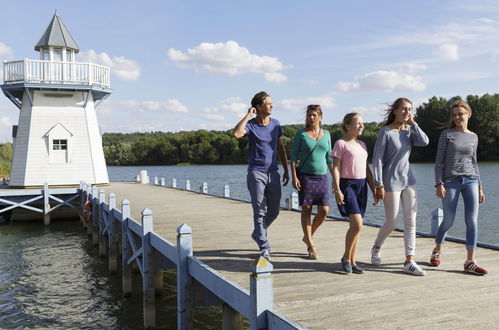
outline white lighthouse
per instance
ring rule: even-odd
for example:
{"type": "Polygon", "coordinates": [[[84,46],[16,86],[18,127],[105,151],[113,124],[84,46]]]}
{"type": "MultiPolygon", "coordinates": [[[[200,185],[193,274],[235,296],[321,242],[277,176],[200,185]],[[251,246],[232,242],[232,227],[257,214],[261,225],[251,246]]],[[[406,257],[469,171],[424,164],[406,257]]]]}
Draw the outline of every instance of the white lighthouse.
{"type": "Polygon", "coordinates": [[[110,68],[90,63],[75,62],[75,56],[80,50],[59,16],[55,13],[50,23],[35,47],[40,54],[39,60],[24,59],[4,62],[4,83],[1,87],[4,93],[20,110],[18,125],[13,127],[13,137],[14,149],[10,181],[10,187],[21,187],[42,186],[46,181],[50,185],[76,185],[83,181],[94,184],[108,184],[108,176],[102,146],[102,141],[95,110],[96,105],[110,95],[110,68]]]}

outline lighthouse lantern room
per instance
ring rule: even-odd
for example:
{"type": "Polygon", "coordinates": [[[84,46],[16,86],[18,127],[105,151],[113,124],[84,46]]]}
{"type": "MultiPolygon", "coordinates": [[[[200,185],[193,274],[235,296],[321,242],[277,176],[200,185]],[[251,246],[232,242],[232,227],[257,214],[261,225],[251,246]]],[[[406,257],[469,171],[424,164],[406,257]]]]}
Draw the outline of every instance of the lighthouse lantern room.
{"type": "Polygon", "coordinates": [[[56,12],[50,23],[35,47],[40,54],[38,60],[27,59],[4,62],[4,83],[1,87],[4,93],[16,106],[20,110],[18,124],[13,127],[13,158],[10,179],[10,187],[23,187],[42,186],[46,181],[51,185],[77,185],[82,181],[94,184],[108,184],[108,177],[102,145],[102,141],[95,110],[95,106],[110,95],[110,68],[96,64],[76,62],[76,55],[79,51],[76,43],[56,12]]]}

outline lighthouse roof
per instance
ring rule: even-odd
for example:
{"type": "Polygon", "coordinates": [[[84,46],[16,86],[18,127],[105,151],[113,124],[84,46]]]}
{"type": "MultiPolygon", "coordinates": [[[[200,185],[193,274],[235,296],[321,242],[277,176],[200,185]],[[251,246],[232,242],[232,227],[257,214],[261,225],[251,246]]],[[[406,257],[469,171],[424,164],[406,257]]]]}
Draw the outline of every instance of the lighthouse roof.
{"type": "Polygon", "coordinates": [[[39,51],[43,47],[53,46],[54,47],[65,47],[74,50],[77,54],[79,49],[76,43],[67,29],[59,16],[55,13],[53,17],[46,30],[38,42],[35,47],[35,51],[39,51]]]}

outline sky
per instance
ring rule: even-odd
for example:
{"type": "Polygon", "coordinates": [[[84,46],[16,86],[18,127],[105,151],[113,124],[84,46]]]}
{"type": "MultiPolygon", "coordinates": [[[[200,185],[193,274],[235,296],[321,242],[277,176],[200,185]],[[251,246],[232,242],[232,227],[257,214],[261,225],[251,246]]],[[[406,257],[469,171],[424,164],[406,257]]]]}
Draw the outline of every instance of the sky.
{"type": "MultiPolygon", "coordinates": [[[[274,107],[272,116],[284,124],[303,123],[306,104],[321,104],[324,114],[323,123],[330,124],[340,122],[346,113],[359,112],[365,121],[382,121],[385,107],[400,96],[410,98],[416,107],[434,96],[441,97],[493,94],[499,92],[499,1],[424,0],[412,1],[391,0],[319,1],[278,0],[274,1],[209,1],[205,0],[79,1],[0,1],[0,60],[40,59],[34,48],[56,11],[80,48],[76,61],[97,63],[111,67],[111,96],[96,108],[102,132],[130,132],[210,130],[226,130],[234,127],[247,111],[253,95],[264,89],[272,96],[274,107]]],[[[11,126],[18,123],[19,110],[4,96],[0,101],[0,142],[11,141],[11,126]]]]}

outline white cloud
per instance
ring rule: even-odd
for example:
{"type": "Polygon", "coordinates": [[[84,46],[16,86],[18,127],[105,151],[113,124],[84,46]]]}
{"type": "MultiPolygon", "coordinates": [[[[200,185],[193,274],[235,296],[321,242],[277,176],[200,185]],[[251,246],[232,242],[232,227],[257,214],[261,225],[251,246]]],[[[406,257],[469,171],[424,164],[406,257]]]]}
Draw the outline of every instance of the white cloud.
{"type": "Polygon", "coordinates": [[[0,116],[0,126],[5,126],[9,127],[12,126],[11,118],[6,116],[2,116],[1,118],[0,116]]]}
{"type": "Polygon", "coordinates": [[[302,110],[304,111],[307,105],[312,104],[320,104],[323,110],[330,110],[335,107],[336,104],[335,99],[329,96],[319,96],[317,97],[311,97],[288,99],[284,99],[278,102],[280,107],[287,111],[296,112],[302,110]]]}
{"type": "Polygon", "coordinates": [[[188,108],[184,105],[177,99],[169,99],[163,102],[153,101],[138,101],[128,100],[120,102],[123,106],[144,112],[157,112],[161,111],[168,112],[176,112],[185,113],[189,112],[188,108]]]}
{"type": "Polygon", "coordinates": [[[442,44],[438,49],[434,51],[434,54],[438,56],[442,59],[448,61],[458,61],[459,59],[459,49],[457,45],[455,44],[442,44]]]}
{"type": "Polygon", "coordinates": [[[275,83],[281,83],[288,78],[280,72],[285,69],[283,65],[279,59],[275,57],[251,54],[247,48],[241,46],[236,42],[230,40],[224,43],[213,43],[205,42],[184,52],[171,48],[167,52],[169,58],[182,68],[188,68],[192,67],[196,71],[201,71],[218,74],[222,74],[231,76],[249,73],[254,73],[263,74],[267,81],[275,83]]]}
{"type": "Polygon", "coordinates": [[[223,115],[211,114],[207,114],[202,117],[209,120],[221,121],[219,120],[224,120],[224,116],[223,115]]]}
{"type": "Polygon", "coordinates": [[[405,65],[399,70],[401,72],[414,73],[419,71],[423,71],[427,69],[427,65],[419,63],[409,63],[405,65]]]}
{"type": "Polygon", "coordinates": [[[407,91],[416,92],[424,90],[426,87],[420,76],[412,75],[407,73],[394,71],[387,71],[383,70],[368,73],[356,78],[354,82],[339,82],[336,87],[339,92],[356,92],[379,91],[389,92],[398,91],[407,91]]]}
{"type": "Polygon", "coordinates": [[[0,56],[3,55],[8,55],[12,53],[12,49],[8,46],[5,44],[1,42],[0,43],[0,56]]]}
{"type": "Polygon", "coordinates": [[[91,62],[110,67],[111,73],[120,79],[125,80],[136,80],[140,77],[141,69],[139,65],[136,61],[128,59],[122,56],[116,56],[111,58],[107,53],[98,53],[93,50],[88,51],[79,53],[79,60],[85,62],[91,62]]]}
{"type": "MultiPolygon", "coordinates": [[[[241,117],[246,113],[249,106],[242,102],[241,98],[237,97],[231,97],[224,100],[220,101],[213,107],[208,107],[203,109],[202,112],[210,114],[218,113],[223,112],[229,112],[234,113],[237,117],[241,117]]],[[[214,116],[222,116],[223,120],[223,115],[215,115],[211,118],[217,118],[214,116]]],[[[210,119],[207,115],[204,117],[210,119]]]]}

